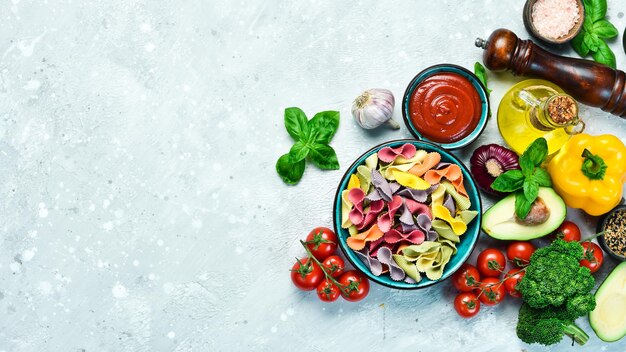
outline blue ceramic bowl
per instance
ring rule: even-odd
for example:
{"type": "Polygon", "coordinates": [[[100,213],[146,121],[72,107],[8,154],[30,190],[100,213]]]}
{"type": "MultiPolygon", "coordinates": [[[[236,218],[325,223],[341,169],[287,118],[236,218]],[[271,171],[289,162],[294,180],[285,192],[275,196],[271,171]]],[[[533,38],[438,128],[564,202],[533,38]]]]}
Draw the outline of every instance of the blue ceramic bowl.
{"type": "Polygon", "coordinates": [[[444,280],[458,270],[470,255],[476,245],[480,230],[482,215],[482,204],[478,189],[469,171],[460,160],[442,148],[429,142],[406,139],[384,143],[374,147],[362,155],[348,168],[339,185],[335,196],[333,225],[339,240],[339,245],[345,256],[356,269],[361,272],[374,282],[396,289],[416,289],[423,288],[444,280]],[[380,276],[374,276],[369,269],[356,255],[354,251],[347,246],[346,240],[349,236],[348,230],[341,228],[341,192],[346,189],[350,176],[355,173],[358,166],[363,164],[367,157],[385,147],[397,147],[406,143],[410,143],[416,146],[418,150],[422,149],[428,152],[440,152],[442,162],[454,163],[460,166],[464,177],[466,189],[471,201],[470,209],[478,212],[477,217],[469,224],[466,232],[461,237],[461,241],[457,246],[457,254],[453,255],[450,261],[446,266],[442,276],[439,280],[433,281],[424,276],[420,282],[416,283],[397,282],[391,279],[387,273],[380,276]]]}
{"type": "Polygon", "coordinates": [[[402,111],[404,121],[411,134],[418,140],[429,140],[422,136],[410,119],[409,106],[409,101],[415,90],[418,85],[427,78],[438,73],[456,73],[469,80],[472,84],[478,93],[481,101],[481,114],[480,119],[475,129],[468,135],[462,139],[455,142],[445,143],[431,142],[437,144],[446,149],[457,149],[468,145],[474,141],[483,131],[487,122],[490,109],[489,101],[486,89],[475,75],[465,68],[451,64],[439,64],[427,68],[415,76],[406,89],[403,100],[402,111]]]}

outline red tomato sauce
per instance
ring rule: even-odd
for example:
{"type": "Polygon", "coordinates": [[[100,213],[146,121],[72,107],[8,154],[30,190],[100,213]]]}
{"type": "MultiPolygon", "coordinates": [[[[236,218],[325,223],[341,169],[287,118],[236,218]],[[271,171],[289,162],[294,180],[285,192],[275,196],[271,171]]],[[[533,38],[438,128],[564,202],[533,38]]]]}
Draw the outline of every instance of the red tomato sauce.
{"type": "Polygon", "coordinates": [[[437,73],[422,81],[416,88],[410,98],[409,107],[410,120],[418,132],[425,138],[438,143],[450,143],[458,141],[470,134],[476,127],[480,119],[482,111],[481,99],[476,89],[468,79],[456,73],[437,73]]]}

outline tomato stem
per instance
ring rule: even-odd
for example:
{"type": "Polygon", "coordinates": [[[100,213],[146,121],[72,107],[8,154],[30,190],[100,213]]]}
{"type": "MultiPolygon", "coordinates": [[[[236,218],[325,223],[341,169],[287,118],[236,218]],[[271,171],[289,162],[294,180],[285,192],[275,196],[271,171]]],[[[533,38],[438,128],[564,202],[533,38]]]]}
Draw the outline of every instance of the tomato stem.
{"type": "MultiPolygon", "coordinates": [[[[327,280],[331,281],[334,284],[343,292],[347,295],[355,289],[349,286],[351,285],[343,285],[336,280],[331,274],[327,272],[328,269],[318,260],[313,255],[307,245],[307,242],[300,240],[300,242],[305,249],[308,255],[309,255],[309,259],[315,261],[317,265],[321,268],[327,280]]],[[[331,242],[333,241],[328,241],[331,242]]]]}
{"type": "MultiPolygon", "coordinates": [[[[504,278],[499,281],[499,282],[487,285],[486,288],[490,288],[496,286],[500,286],[508,279],[516,275],[520,272],[525,271],[527,267],[522,267],[524,268],[521,268],[513,274],[509,275],[508,273],[503,273],[505,272],[502,270],[498,270],[504,274],[504,278]]],[[[483,283],[484,282],[478,281],[476,286],[480,286],[479,287],[480,291],[476,298],[478,298],[487,290],[484,288],[480,287],[483,283]]],[[[493,292],[493,289],[489,291],[493,292]]]]}
{"type": "Polygon", "coordinates": [[[606,231],[602,231],[600,232],[595,234],[591,236],[590,237],[583,240],[581,239],[578,243],[589,242],[594,239],[604,234],[605,232],[606,231]]]}

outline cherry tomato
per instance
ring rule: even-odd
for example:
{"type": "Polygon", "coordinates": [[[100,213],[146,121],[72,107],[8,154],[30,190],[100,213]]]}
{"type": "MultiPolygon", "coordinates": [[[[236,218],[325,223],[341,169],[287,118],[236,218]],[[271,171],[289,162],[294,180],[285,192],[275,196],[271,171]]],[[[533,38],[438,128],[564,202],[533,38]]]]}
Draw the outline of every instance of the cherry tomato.
{"type": "Polygon", "coordinates": [[[502,252],[493,248],[489,248],[482,251],[479,255],[477,259],[477,267],[481,275],[488,277],[499,277],[505,267],[506,261],[504,256],[502,252]]]}
{"type": "Polygon", "coordinates": [[[315,289],[325,277],[322,270],[314,261],[307,257],[298,260],[293,266],[291,270],[291,279],[295,286],[301,290],[310,291],[315,289]]]}
{"type": "Polygon", "coordinates": [[[529,242],[521,242],[519,241],[508,244],[506,253],[508,260],[512,262],[515,266],[521,267],[529,264],[531,256],[537,248],[529,242]]]}
{"type": "Polygon", "coordinates": [[[491,306],[499,304],[504,298],[506,294],[506,290],[503,283],[502,284],[498,278],[489,277],[482,280],[480,288],[483,291],[479,298],[482,303],[486,305],[491,306]]]}
{"type": "Polygon", "coordinates": [[[452,277],[452,283],[459,291],[463,292],[467,292],[471,291],[477,287],[480,280],[481,279],[480,274],[475,266],[465,263],[460,269],[456,271],[452,277]]]}
{"type": "Polygon", "coordinates": [[[307,246],[315,258],[321,261],[334,254],[337,248],[337,237],[335,233],[331,230],[325,227],[316,227],[310,232],[306,238],[306,242],[307,246]]]}
{"type": "Polygon", "coordinates": [[[335,284],[328,280],[324,280],[318,285],[317,290],[317,294],[320,299],[325,302],[332,302],[338,299],[340,292],[339,288],[335,284]]]}
{"type": "Polygon", "coordinates": [[[508,271],[507,276],[508,278],[504,281],[504,285],[506,290],[510,296],[518,298],[521,297],[521,293],[516,290],[516,285],[521,281],[525,274],[525,270],[515,268],[508,271]]]}
{"type": "Polygon", "coordinates": [[[599,270],[603,263],[604,255],[600,247],[596,243],[586,241],[581,243],[584,249],[583,260],[580,261],[580,265],[586,267],[590,269],[591,273],[595,273],[599,270]]]}
{"type": "Polygon", "coordinates": [[[341,285],[345,286],[348,292],[347,293],[342,291],[341,293],[344,299],[353,302],[359,301],[366,297],[369,291],[369,282],[367,278],[360,273],[354,270],[350,270],[345,272],[338,280],[341,285]]]}
{"type": "Polygon", "coordinates": [[[343,259],[336,255],[331,255],[325,259],[322,263],[322,265],[332,277],[338,277],[343,273],[345,268],[345,264],[343,259]]]}
{"type": "Polygon", "coordinates": [[[469,318],[475,316],[480,310],[480,302],[477,298],[475,294],[470,292],[463,292],[458,294],[455,298],[454,303],[454,307],[457,312],[461,317],[465,318],[469,318]]]}
{"type": "Polygon", "coordinates": [[[580,241],[581,239],[581,233],[579,227],[575,223],[566,220],[558,227],[554,234],[556,238],[562,239],[567,242],[580,241]]]}

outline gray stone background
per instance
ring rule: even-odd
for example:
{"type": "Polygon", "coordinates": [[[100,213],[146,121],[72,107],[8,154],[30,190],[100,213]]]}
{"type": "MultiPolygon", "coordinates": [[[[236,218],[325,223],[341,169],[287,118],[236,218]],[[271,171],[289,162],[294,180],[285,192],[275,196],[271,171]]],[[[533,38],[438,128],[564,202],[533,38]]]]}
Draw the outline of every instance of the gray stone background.
{"type": "MultiPolygon", "coordinates": [[[[352,160],[377,143],[410,136],[406,129],[368,132],[355,125],[349,111],[352,100],[365,88],[380,87],[391,89],[399,101],[410,78],[429,65],[448,62],[471,68],[481,55],[473,40],[503,26],[526,38],[521,16],[523,1],[268,1],[110,1],[4,0],[0,6],[0,351],[302,351],[441,350],[549,350],[521,343],[514,334],[518,303],[510,299],[470,320],[459,319],[451,306],[455,291],[448,282],[420,291],[396,291],[375,285],[363,302],[324,304],[312,294],[297,291],[290,282],[288,269],[303,252],[298,243],[314,226],[331,226],[331,209],[337,183],[352,160]],[[284,107],[299,106],[311,116],[319,110],[341,110],[341,125],[331,144],[337,151],[342,170],[323,172],[309,165],[299,186],[286,187],[274,172],[274,162],[292,143],[281,122],[284,107]]],[[[593,108],[581,109],[591,134],[614,133],[624,140],[626,122],[593,108]]],[[[490,74],[493,108],[515,79],[508,74],[490,74]]],[[[578,320],[591,336],[585,351],[625,350],[624,341],[608,345],[597,338],[585,319],[578,320]]],[[[465,159],[478,144],[502,141],[493,118],[478,142],[458,154],[465,159]]],[[[621,0],[609,0],[609,17],[622,32],[626,25],[621,0]]],[[[572,210],[567,217],[578,220],[586,236],[592,233],[596,221],[572,210]]],[[[626,66],[621,37],[611,45],[623,70],[626,66]]],[[[602,279],[615,262],[608,261],[597,277],[602,279]]],[[[566,339],[554,349],[573,350],[566,339]]],[[[482,235],[479,250],[492,243],[482,235]]],[[[567,47],[556,50],[574,56],[567,47]]]]}

